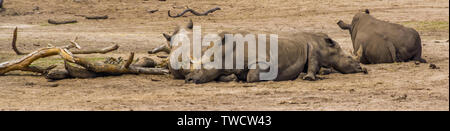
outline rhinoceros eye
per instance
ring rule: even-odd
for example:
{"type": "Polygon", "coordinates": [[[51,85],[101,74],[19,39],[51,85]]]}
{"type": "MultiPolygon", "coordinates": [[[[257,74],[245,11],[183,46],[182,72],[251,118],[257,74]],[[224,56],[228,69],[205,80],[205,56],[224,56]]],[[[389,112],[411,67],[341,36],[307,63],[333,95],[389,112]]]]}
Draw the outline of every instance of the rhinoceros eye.
{"type": "Polygon", "coordinates": [[[330,38],[326,38],[324,39],[326,43],[327,43],[329,47],[334,47],[335,46],[335,42],[331,39],[330,38]]]}

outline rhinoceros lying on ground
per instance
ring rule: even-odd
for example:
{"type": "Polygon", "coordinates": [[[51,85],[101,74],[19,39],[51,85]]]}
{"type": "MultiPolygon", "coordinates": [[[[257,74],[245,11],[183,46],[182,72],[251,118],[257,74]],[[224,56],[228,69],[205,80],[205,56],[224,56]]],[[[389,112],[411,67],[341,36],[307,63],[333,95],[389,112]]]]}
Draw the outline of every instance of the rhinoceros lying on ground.
{"type": "Polygon", "coordinates": [[[340,28],[344,30],[349,30],[353,44],[353,53],[357,56],[361,63],[365,64],[386,63],[400,62],[404,62],[412,60],[418,61],[422,63],[426,63],[426,60],[421,58],[422,50],[421,39],[418,32],[411,28],[405,27],[401,25],[379,20],[373,17],[369,13],[369,9],[364,12],[358,13],[354,16],[351,24],[346,24],[341,20],[337,23],[340,28]]]}
{"type": "MultiPolygon", "coordinates": [[[[279,35],[278,40],[278,71],[276,77],[272,80],[278,81],[295,79],[303,72],[308,73],[302,78],[308,80],[316,80],[316,75],[321,67],[330,67],[342,73],[352,73],[363,72],[367,73],[367,70],[361,68],[360,63],[348,54],[343,51],[338,43],[330,38],[326,34],[318,33],[292,33],[285,35],[279,35]]],[[[266,68],[264,70],[258,66],[251,68],[247,65],[253,65],[260,62],[260,60],[255,60],[254,57],[248,57],[249,52],[255,51],[257,49],[251,48],[246,43],[244,49],[246,53],[239,53],[244,55],[245,63],[245,67],[242,69],[218,69],[214,68],[208,69],[203,68],[199,69],[172,69],[169,63],[169,69],[171,73],[175,78],[181,79],[185,78],[186,82],[203,83],[215,80],[224,76],[235,75],[240,80],[251,82],[256,82],[260,81],[260,73],[265,72],[271,69],[266,68]]],[[[234,55],[230,58],[236,57],[234,60],[238,57],[236,51],[237,47],[236,42],[229,43],[225,42],[224,34],[241,34],[244,36],[250,33],[242,31],[219,32],[219,41],[222,41],[223,47],[217,49],[222,50],[223,61],[227,55],[234,55]],[[232,50],[225,50],[225,44],[232,44],[232,50]]],[[[186,31],[180,32],[180,27],[171,35],[164,34],[172,50],[169,58],[174,57],[173,50],[179,48],[180,45],[176,46],[171,46],[174,40],[170,38],[180,33],[184,33],[188,36],[192,36],[192,22],[183,30],[188,30],[186,31]]],[[[266,54],[270,54],[269,43],[266,39],[266,54]]],[[[222,61],[222,67],[225,67],[225,62],[222,61]]],[[[235,61],[233,67],[237,66],[235,61]]],[[[181,55],[177,57],[180,59],[181,55]]],[[[204,64],[203,66],[209,66],[204,64]]]]}

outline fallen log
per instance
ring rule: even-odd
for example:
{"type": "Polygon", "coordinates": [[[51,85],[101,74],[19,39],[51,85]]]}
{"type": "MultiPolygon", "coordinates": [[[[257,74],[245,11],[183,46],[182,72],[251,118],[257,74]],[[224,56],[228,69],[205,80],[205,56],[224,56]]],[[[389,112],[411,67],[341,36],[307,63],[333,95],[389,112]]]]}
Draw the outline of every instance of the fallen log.
{"type": "MultiPolygon", "coordinates": [[[[120,47],[116,44],[114,45],[100,49],[95,49],[81,50],[77,50],[71,51],[71,53],[76,54],[92,54],[97,53],[104,54],[113,51],[117,50],[120,47]]],[[[23,55],[31,53],[29,52],[23,52],[19,51],[16,45],[17,39],[17,32],[18,28],[16,27],[14,30],[13,34],[12,47],[12,48],[17,55],[23,55]]],[[[76,37],[74,41],[76,41],[77,38],[76,37]]]]}
{"type": "Polygon", "coordinates": [[[93,20],[100,19],[108,19],[108,15],[104,15],[102,16],[83,16],[87,19],[93,20]]]}
{"type": "Polygon", "coordinates": [[[129,57],[125,63],[117,64],[109,64],[96,62],[91,62],[86,59],[74,56],[68,53],[65,55],[61,55],[65,60],[69,62],[74,63],[83,67],[87,70],[93,72],[105,75],[111,75],[132,74],[145,74],[160,75],[167,74],[168,70],[161,68],[147,68],[135,66],[131,66],[134,57],[134,53],[132,52],[131,52],[129,57]]]}
{"type": "Polygon", "coordinates": [[[69,78],[94,78],[100,75],[97,74],[86,70],[86,69],[73,66],[68,63],[69,62],[64,61],[64,64],[65,68],[63,69],[55,69],[48,71],[50,72],[44,75],[46,79],[53,80],[59,80],[69,78]]]}
{"type": "MultiPolygon", "coordinates": [[[[126,64],[131,63],[127,61],[125,64],[123,64],[123,60],[119,59],[119,62],[108,62],[111,60],[107,60],[102,63],[94,62],[90,62],[86,60],[75,61],[75,64],[80,63],[84,65],[83,67],[72,66],[68,61],[64,60],[65,69],[54,69],[45,74],[45,78],[50,80],[48,81],[59,80],[69,78],[92,78],[106,76],[114,75],[131,74],[145,74],[160,75],[169,73],[167,69],[159,68],[152,68],[155,67],[152,59],[144,57],[139,60],[141,61],[132,64],[126,67],[126,64]],[[116,71],[123,66],[120,65],[125,65],[124,69],[129,70],[125,72],[121,71],[116,71]],[[86,65],[91,66],[96,66],[92,68],[86,68],[86,65]]],[[[78,59],[83,59],[82,57],[78,59]]],[[[67,56],[69,55],[64,55],[67,56]]],[[[113,59],[116,60],[118,59],[113,59]]]]}
{"type": "Polygon", "coordinates": [[[120,47],[116,44],[114,45],[100,49],[96,49],[84,50],[80,50],[70,51],[74,54],[95,54],[93,53],[105,54],[112,51],[116,50],[120,47]]]}
{"type": "Polygon", "coordinates": [[[58,25],[60,24],[64,24],[77,23],[77,20],[72,20],[58,21],[50,19],[48,19],[48,23],[58,25]]]}
{"type": "Polygon", "coordinates": [[[76,67],[71,65],[66,61],[64,61],[65,68],[68,73],[69,76],[73,78],[94,78],[99,76],[99,74],[89,71],[83,68],[76,67]]]}
{"type": "Polygon", "coordinates": [[[218,10],[221,10],[221,8],[217,7],[212,9],[211,9],[203,13],[200,13],[194,10],[189,8],[185,10],[181,13],[174,16],[171,15],[170,10],[168,12],[168,16],[172,18],[175,18],[183,16],[185,13],[190,12],[195,15],[198,16],[205,16],[218,10]]]}

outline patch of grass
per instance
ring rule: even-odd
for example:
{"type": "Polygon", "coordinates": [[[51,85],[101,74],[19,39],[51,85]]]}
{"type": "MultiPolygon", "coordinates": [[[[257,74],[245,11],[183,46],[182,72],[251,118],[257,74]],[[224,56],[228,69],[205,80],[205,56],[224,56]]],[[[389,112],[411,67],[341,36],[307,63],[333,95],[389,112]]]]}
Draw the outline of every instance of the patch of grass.
{"type": "Polygon", "coordinates": [[[401,24],[405,26],[413,28],[419,31],[448,31],[449,29],[449,22],[447,21],[411,21],[407,22],[402,22],[401,24]]]}

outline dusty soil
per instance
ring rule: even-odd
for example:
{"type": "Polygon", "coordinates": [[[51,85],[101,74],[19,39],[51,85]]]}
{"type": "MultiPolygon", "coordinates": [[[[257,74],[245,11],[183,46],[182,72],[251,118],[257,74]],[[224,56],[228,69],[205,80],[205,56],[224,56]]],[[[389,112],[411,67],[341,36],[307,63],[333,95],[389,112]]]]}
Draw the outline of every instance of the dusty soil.
{"type": "MultiPolygon", "coordinates": [[[[336,0],[222,0],[218,1],[202,0],[169,0],[162,2],[154,0],[5,0],[6,11],[0,13],[0,62],[21,57],[15,55],[10,46],[13,28],[19,26],[19,48],[28,51],[46,46],[49,43],[55,45],[64,45],[69,40],[79,35],[79,43],[85,48],[103,47],[116,43],[121,46],[118,51],[103,55],[81,55],[98,61],[107,56],[126,56],[132,51],[141,56],[146,56],[147,51],[165,42],[161,33],[173,31],[176,25],[185,24],[190,18],[205,31],[232,29],[262,30],[276,33],[306,31],[327,33],[342,45],[345,50],[352,50],[349,32],[340,30],[336,24],[339,19],[349,22],[355,13],[367,8],[371,9],[371,14],[380,19],[416,28],[422,36],[424,58],[439,67],[439,69],[430,69],[428,64],[417,65],[412,62],[370,65],[365,65],[369,70],[369,74],[333,74],[320,76],[323,80],[310,82],[299,79],[293,81],[250,83],[231,82],[229,83],[185,84],[183,80],[174,80],[168,75],[163,76],[145,75],[130,75],[103,77],[92,79],[69,79],[51,82],[36,74],[15,71],[0,77],[0,110],[445,110],[449,111],[449,22],[449,0],[336,0]],[[168,9],[174,13],[181,12],[185,6],[202,11],[218,6],[223,9],[206,16],[194,16],[188,13],[187,17],[171,18],[167,16],[168,9]],[[79,23],[63,25],[49,25],[47,19],[77,19],[79,23]],[[88,20],[74,15],[108,15],[111,19],[103,20],[88,20]],[[145,11],[155,9],[160,11],[150,14],[145,11]]],[[[36,61],[36,65],[63,64],[57,56],[36,61]]]]}

